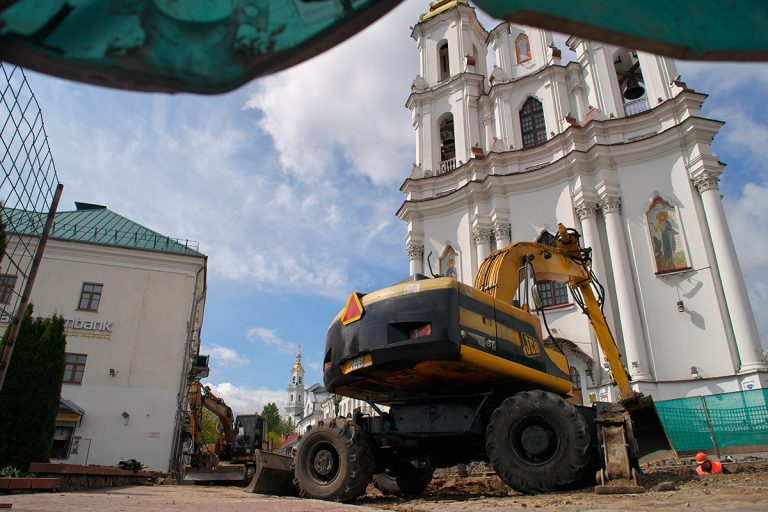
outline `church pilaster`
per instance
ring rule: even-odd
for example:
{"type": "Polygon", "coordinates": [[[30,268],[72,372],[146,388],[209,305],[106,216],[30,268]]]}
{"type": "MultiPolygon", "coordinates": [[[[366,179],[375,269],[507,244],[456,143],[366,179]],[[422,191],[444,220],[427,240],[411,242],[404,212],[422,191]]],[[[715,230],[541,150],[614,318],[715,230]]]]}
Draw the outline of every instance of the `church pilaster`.
{"type": "Polygon", "coordinates": [[[692,172],[692,180],[700,194],[721,280],[741,364],[740,373],[768,369],[763,361],[759,336],[750,301],[725,214],[719,188],[719,172],[705,169],[692,172]]]}
{"type": "Polygon", "coordinates": [[[490,243],[492,235],[492,231],[490,228],[481,226],[475,226],[472,231],[473,239],[477,250],[478,266],[490,253],[490,243]]]}
{"type": "Polygon", "coordinates": [[[413,275],[423,273],[423,258],[424,246],[422,241],[418,240],[414,240],[407,242],[406,246],[409,259],[409,269],[410,275],[413,275]]]}
{"type": "Polygon", "coordinates": [[[607,192],[602,195],[600,204],[605,220],[606,229],[613,271],[617,305],[622,329],[626,361],[629,373],[635,381],[653,379],[649,366],[647,352],[632,274],[621,211],[621,198],[617,193],[607,192]]]}

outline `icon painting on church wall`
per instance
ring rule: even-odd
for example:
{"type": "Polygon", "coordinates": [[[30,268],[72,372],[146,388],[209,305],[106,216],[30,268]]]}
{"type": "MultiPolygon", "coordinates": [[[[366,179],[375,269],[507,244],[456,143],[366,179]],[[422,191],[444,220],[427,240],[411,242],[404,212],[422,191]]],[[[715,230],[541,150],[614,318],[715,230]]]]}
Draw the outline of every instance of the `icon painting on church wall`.
{"type": "Polygon", "coordinates": [[[527,61],[531,59],[530,43],[527,35],[521,32],[516,39],[515,43],[517,63],[519,64],[527,61]]]}
{"type": "Polygon", "coordinates": [[[657,273],[663,273],[684,270],[690,268],[687,258],[681,225],[677,209],[671,204],[660,197],[656,196],[652,201],[646,215],[652,242],[656,265],[657,273]]]}
{"type": "Polygon", "coordinates": [[[440,274],[446,277],[451,277],[459,281],[458,270],[458,254],[451,245],[447,245],[440,259],[440,274]]]}

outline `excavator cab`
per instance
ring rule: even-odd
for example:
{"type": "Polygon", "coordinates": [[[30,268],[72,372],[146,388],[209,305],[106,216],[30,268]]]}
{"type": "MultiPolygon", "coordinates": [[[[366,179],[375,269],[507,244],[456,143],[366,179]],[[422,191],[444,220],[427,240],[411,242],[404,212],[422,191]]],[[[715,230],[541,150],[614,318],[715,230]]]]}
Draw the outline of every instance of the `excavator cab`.
{"type": "Polygon", "coordinates": [[[234,436],[232,448],[232,460],[237,461],[252,460],[256,450],[264,449],[266,444],[266,431],[264,418],[256,413],[252,415],[238,415],[235,421],[234,436]]]}

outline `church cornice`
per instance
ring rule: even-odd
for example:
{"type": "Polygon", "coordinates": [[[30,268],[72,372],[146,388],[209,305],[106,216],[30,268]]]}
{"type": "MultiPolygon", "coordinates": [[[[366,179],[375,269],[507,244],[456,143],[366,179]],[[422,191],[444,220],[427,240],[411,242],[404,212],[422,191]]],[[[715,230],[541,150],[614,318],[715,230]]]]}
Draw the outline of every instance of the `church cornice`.
{"type": "MultiPolygon", "coordinates": [[[[406,193],[413,187],[445,188],[450,183],[457,184],[474,176],[497,173],[498,167],[516,167],[515,174],[546,167],[575,151],[587,152],[596,147],[611,147],[613,152],[630,153],[638,162],[649,157],[641,153],[649,147],[666,144],[668,135],[676,130],[686,143],[711,141],[724,123],[720,121],[701,117],[697,114],[707,95],[691,91],[684,91],[675,97],[641,114],[629,117],[591,121],[585,126],[570,126],[541,145],[531,148],[488,152],[482,160],[472,159],[449,173],[415,178],[407,177],[399,189],[406,193]],[[661,130],[664,125],[669,128],[661,130]]],[[[679,147],[673,144],[666,151],[673,152],[679,147]]]]}
{"type": "Polygon", "coordinates": [[[407,98],[405,105],[406,109],[412,109],[416,104],[425,100],[430,101],[437,97],[444,95],[448,95],[461,90],[471,82],[474,85],[480,84],[480,94],[484,94],[483,87],[485,78],[482,74],[467,72],[461,72],[448,79],[428,88],[423,91],[413,91],[407,98]]]}
{"type": "Polygon", "coordinates": [[[536,71],[517,78],[512,78],[505,80],[491,82],[489,90],[484,94],[490,96],[509,88],[518,88],[524,86],[526,81],[538,81],[549,78],[546,75],[557,73],[567,73],[569,67],[573,68],[575,66],[580,68],[579,64],[574,62],[570,62],[566,65],[558,64],[547,64],[536,71]]]}
{"type": "Polygon", "coordinates": [[[473,195],[485,193],[491,189],[503,191],[528,191],[569,180],[574,172],[584,172],[583,169],[592,169],[592,163],[603,158],[611,158],[619,164],[632,163],[646,159],[650,153],[657,158],[661,155],[678,153],[682,150],[681,139],[688,145],[698,143],[703,136],[700,132],[706,132],[709,141],[723,123],[709,119],[690,116],[680,123],[650,137],[630,142],[621,142],[613,144],[595,144],[585,149],[572,149],[559,158],[540,167],[503,174],[496,174],[488,171],[511,166],[514,162],[520,167],[524,151],[533,151],[547,145],[522,151],[512,151],[488,154],[484,160],[473,160],[449,174],[419,179],[408,178],[400,189],[407,194],[418,194],[426,188],[433,190],[446,190],[446,193],[435,192],[432,196],[405,200],[395,215],[404,220],[414,207],[421,214],[431,214],[453,210],[468,203],[473,195]]]}

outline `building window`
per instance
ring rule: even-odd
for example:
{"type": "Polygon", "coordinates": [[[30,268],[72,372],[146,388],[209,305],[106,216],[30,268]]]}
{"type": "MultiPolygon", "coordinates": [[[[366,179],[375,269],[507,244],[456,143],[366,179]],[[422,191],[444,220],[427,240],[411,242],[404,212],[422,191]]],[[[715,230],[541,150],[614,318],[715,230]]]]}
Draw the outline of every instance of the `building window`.
{"type": "Polygon", "coordinates": [[[97,311],[98,309],[103,288],[103,284],[85,283],[83,285],[78,309],[89,311],[97,311]]]}
{"type": "Polygon", "coordinates": [[[531,59],[530,43],[527,34],[522,33],[515,39],[516,56],[518,64],[525,62],[531,59]]]}
{"type": "Polygon", "coordinates": [[[453,115],[448,112],[440,121],[439,125],[440,147],[440,175],[452,171],[456,168],[456,156],[453,115]]]}
{"type": "Polygon", "coordinates": [[[537,284],[537,288],[544,308],[552,307],[569,304],[567,284],[554,281],[539,281],[537,284]]]}
{"type": "Polygon", "coordinates": [[[82,382],[87,356],[88,355],[82,354],[67,353],[66,356],[63,383],[75,384],[79,384],[82,382]]]}
{"type": "Polygon", "coordinates": [[[68,459],[70,454],[76,423],[72,422],[62,422],[56,421],[51,453],[51,459],[68,459]]]}
{"type": "Polygon", "coordinates": [[[445,42],[440,45],[438,50],[439,70],[439,81],[445,80],[450,77],[449,56],[448,44],[449,43],[445,42]]]}
{"type": "Polygon", "coordinates": [[[17,280],[17,276],[13,275],[0,275],[0,304],[9,304],[12,299],[15,286],[17,280]]]}
{"type": "Polygon", "coordinates": [[[547,139],[545,123],[542,103],[533,97],[529,97],[524,104],[520,112],[520,118],[523,142],[523,148],[533,147],[544,143],[547,139]]]}
{"type": "Polygon", "coordinates": [[[577,369],[575,367],[571,366],[570,367],[570,378],[574,389],[581,389],[581,381],[580,376],[577,369]]]}

